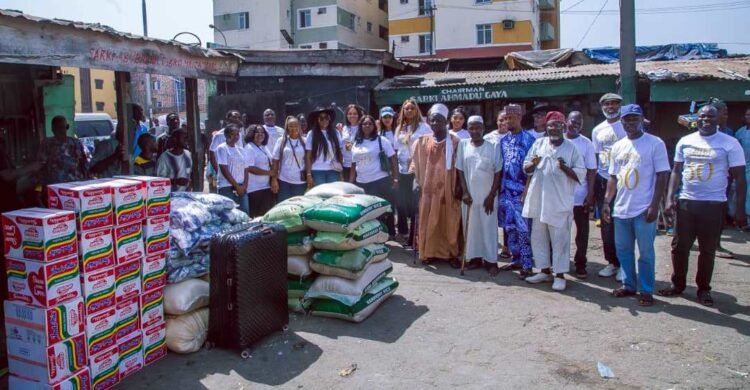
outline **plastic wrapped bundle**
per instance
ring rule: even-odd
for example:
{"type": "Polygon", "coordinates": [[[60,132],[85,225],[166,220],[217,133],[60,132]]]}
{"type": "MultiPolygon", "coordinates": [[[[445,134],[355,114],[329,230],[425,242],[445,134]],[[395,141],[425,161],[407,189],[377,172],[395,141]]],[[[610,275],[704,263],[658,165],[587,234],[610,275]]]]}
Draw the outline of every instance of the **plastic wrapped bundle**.
{"type": "Polygon", "coordinates": [[[202,204],[208,208],[211,213],[216,213],[227,210],[230,210],[238,206],[235,202],[228,198],[217,194],[209,193],[187,192],[175,192],[171,194],[173,198],[185,198],[202,204]]]}
{"type": "Polygon", "coordinates": [[[351,183],[338,181],[338,182],[327,183],[318,185],[309,190],[306,194],[306,196],[315,196],[324,198],[328,198],[339,195],[354,194],[363,194],[365,193],[363,189],[351,183]]]}

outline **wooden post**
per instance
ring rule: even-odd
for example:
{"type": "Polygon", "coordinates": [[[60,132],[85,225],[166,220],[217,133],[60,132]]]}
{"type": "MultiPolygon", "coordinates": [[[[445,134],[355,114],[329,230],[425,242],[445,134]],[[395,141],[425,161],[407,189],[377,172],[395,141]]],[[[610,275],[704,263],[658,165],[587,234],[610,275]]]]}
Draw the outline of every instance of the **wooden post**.
{"type": "Polygon", "coordinates": [[[116,109],[118,122],[117,127],[117,133],[118,141],[122,147],[124,152],[124,156],[122,162],[122,174],[130,174],[131,170],[129,157],[133,152],[132,147],[135,128],[131,126],[132,110],[130,104],[130,72],[115,71],[116,109]]]}
{"type": "Polygon", "coordinates": [[[203,192],[204,187],[203,176],[205,163],[204,160],[204,146],[202,140],[200,126],[200,117],[198,99],[198,88],[197,79],[191,78],[185,78],[186,107],[186,112],[189,143],[189,149],[192,156],[192,166],[191,181],[193,191],[199,192],[203,192]]]}

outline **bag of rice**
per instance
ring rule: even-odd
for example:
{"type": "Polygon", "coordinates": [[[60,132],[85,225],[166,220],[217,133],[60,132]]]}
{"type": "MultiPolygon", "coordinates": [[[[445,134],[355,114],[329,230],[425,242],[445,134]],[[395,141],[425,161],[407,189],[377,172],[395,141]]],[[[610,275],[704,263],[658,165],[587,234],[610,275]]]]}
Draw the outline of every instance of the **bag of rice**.
{"type": "Polygon", "coordinates": [[[314,271],[323,275],[332,276],[336,276],[347,279],[354,280],[359,279],[364,271],[368,264],[382,261],[388,257],[390,251],[384,244],[372,244],[365,247],[356,249],[349,251],[319,251],[314,254],[310,263],[310,268],[314,271]]]}
{"type": "Polygon", "coordinates": [[[319,276],[312,285],[305,295],[305,299],[324,298],[336,300],[346,305],[351,306],[357,303],[368,289],[375,285],[379,280],[392,271],[392,264],[388,259],[380,262],[374,263],[368,265],[359,279],[355,280],[350,280],[332,276],[319,276]]]}
{"type": "Polygon", "coordinates": [[[165,285],[164,294],[164,310],[167,315],[180,315],[205,307],[209,306],[209,300],[210,288],[209,283],[200,279],[188,279],[178,283],[165,285]]]}
{"type": "Polygon", "coordinates": [[[339,195],[352,194],[365,194],[363,189],[351,183],[339,181],[340,182],[335,182],[317,185],[305,193],[306,196],[316,196],[324,198],[328,198],[339,195]]]}
{"type": "Polygon", "coordinates": [[[313,247],[312,242],[309,231],[305,230],[306,231],[293,233],[288,234],[287,239],[288,251],[288,255],[304,255],[308,254],[312,251],[313,247]]]}
{"type": "Polygon", "coordinates": [[[362,298],[353,305],[349,306],[335,300],[330,300],[326,299],[314,301],[311,307],[311,314],[316,316],[336,318],[353,322],[361,322],[368,318],[380,305],[394,293],[399,284],[396,280],[390,277],[385,277],[380,280],[372,289],[368,290],[362,298]]]}
{"type": "Polygon", "coordinates": [[[206,340],[208,331],[209,308],[204,308],[186,314],[175,317],[167,317],[166,322],[166,344],[169,350],[174,352],[184,354],[198,352],[206,340]]]}
{"type": "Polygon", "coordinates": [[[314,278],[309,277],[304,279],[294,276],[289,276],[288,279],[288,298],[302,298],[309,289],[314,282],[314,278]]]}
{"type": "Polygon", "coordinates": [[[288,275],[293,275],[300,278],[305,278],[309,276],[312,272],[310,265],[309,259],[307,255],[298,256],[292,255],[288,257],[287,265],[288,269],[288,275]]]}
{"type": "Polygon", "coordinates": [[[389,202],[379,197],[368,195],[342,195],[335,196],[305,211],[303,217],[306,226],[314,230],[332,232],[339,232],[343,233],[353,229],[368,221],[376,219],[381,215],[391,210],[391,206],[389,202]]]}
{"type": "Polygon", "coordinates": [[[388,239],[387,229],[379,220],[372,220],[364,223],[356,228],[344,233],[324,232],[317,232],[312,242],[313,247],[319,250],[332,250],[345,251],[363,247],[370,244],[384,244],[388,239]]]}
{"type": "Polygon", "coordinates": [[[284,201],[276,205],[265,214],[262,219],[264,223],[276,223],[285,227],[288,233],[297,232],[307,230],[302,219],[302,213],[308,209],[322,202],[324,199],[313,196],[295,196],[284,201]]]}
{"type": "Polygon", "coordinates": [[[288,297],[288,309],[293,312],[300,313],[305,313],[309,308],[312,302],[303,298],[294,298],[288,297]]]}

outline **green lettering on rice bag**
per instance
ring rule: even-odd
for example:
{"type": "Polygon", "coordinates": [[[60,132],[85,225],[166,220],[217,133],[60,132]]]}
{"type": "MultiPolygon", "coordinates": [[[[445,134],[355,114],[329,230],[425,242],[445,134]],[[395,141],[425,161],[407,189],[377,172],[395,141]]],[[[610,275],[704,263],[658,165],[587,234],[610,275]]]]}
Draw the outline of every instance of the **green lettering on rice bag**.
{"type": "Polygon", "coordinates": [[[306,230],[302,217],[303,213],[310,208],[322,202],[322,198],[311,196],[295,196],[284,201],[276,205],[263,216],[262,220],[266,223],[276,223],[284,226],[289,233],[298,232],[306,230]]]}
{"type": "Polygon", "coordinates": [[[355,280],[359,278],[368,264],[378,262],[387,258],[390,252],[389,248],[382,244],[371,244],[367,246],[348,251],[319,251],[314,254],[310,266],[314,271],[324,275],[338,276],[347,279],[355,280]]]}
{"type": "Polygon", "coordinates": [[[341,195],[332,197],[317,205],[306,210],[303,214],[303,218],[304,222],[307,227],[318,231],[335,232],[339,232],[343,233],[353,229],[368,221],[376,219],[381,215],[391,211],[391,206],[389,202],[381,198],[370,195],[341,195]]]}
{"type": "Polygon", "coordinates": [[[305,255],[311,253],[313,248],[312,243],[312,238],[309,229],[301,232],[289,233],[287,237],[288,255],[305,255]]]}
{"type": "Polygon", "coordinates": [[[356,228],[344,233],[324,232],[325,231],[317,232],[312,242],[313,247],[319,250],[337,250],[342,251],[356,249],[367,245],[376,243],[383,244],[388,240],[387,228],[382,223],[377,220],[371,220],[364,223],[356,228]]]}
{"type": "Polygon", "coordinates": [[[364,294],[379,282],[384,277],[392,271],[392,263],[388,260],[369,264],[362,273],[361,277],[355,280],[350,280],[335,276],[329,276],[323,275],[319,276],[305,294],[305,298],[310,299],[333,299],[345,304],[351,306],[360,300],[364,294]]]}
{"type": "Polygon", "coordinates": [[[336,318],[354,322],[362,322],[372,314],[379,306],[383,302],[394,293],[400,283],[394,278],[388,277],[384,277],[376,284],[366,292],[362,298],[352,305],[348,305],[338,301],[329,299],[317,299],[312,303],[311,310],[311,314],[324,317],[336,318]]]}

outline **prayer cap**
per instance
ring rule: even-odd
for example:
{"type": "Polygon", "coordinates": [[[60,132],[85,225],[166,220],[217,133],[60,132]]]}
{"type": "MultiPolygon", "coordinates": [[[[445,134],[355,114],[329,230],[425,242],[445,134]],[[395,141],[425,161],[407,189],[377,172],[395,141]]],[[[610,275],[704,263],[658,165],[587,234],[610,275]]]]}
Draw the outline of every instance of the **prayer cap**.
{"type": "Polygon", "coordinates": [[[449,118],[448,117],[449,109],[448,111],[448,107],[441,103],[437,103],[432,106],[428,112],[428,117],[432,115],[433,114],[440,114],[445,119],[449,118]]]}
{"type": "Polygon", "coordinates": [[[508,115],[522,115],[523,110],[521,106],[517,104],[509,104],[505,106],[504,110],[507,116],[508,115]]]}
{"type": "Polygon", "coordinates": [[[470,116],[467,122],[469,124],[473,123],[477,123],[484,124],[483,118],[481,116],[477,115],[472,115],[474,116],[470,116]]]}

